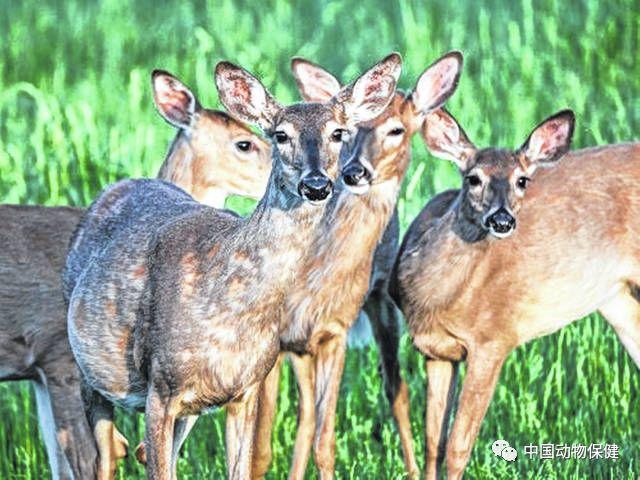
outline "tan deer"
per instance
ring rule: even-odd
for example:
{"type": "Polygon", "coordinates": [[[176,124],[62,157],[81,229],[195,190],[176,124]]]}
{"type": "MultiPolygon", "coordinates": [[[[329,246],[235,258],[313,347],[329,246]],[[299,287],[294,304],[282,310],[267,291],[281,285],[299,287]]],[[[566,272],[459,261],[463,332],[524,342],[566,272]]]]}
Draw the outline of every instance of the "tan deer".
{"type": "MultiPolygon", "coordinates": [[[[227,473],[230,478],[250,478],[253,447],[257,388],[278,358],[283,300],[300,271],[300,263],[308,250],[331,194],[344,134],[381,113],[394,96],[396,79],[385,71],[398,60],[391,56],[365,73],[328,102],[281,106],[253,75],[225,61],[216,67],[216,82],[222,101],[233,114],[262,128],[272,140],[273,169],[264,195],[253,214],[243,219],[198,203],[183,191],[165,182],[148,180],[126,180],[108,187],[93,203],[73,236],[63,278],[65,297],[69,303],[68,325],[70,344],[81,371],[87,395],[87,412],[95,430],[113,431],[113,403],[144,411],[146,419],[145,446],[149,479],[176,479],[176,456],[199,414],[213,407],[227,405],[227,473]]],[[[100,452],[100,465],[111,465],[110,451],[100,452]]],[[[332,281],[330,272],[323,281],[332,281]]]]}
{"type": "Polygon", "coordinates": [[[263,197],[271,169],[270,147],[268,142],[241,123],[222,111],[203,108],[189,88],[168,72],[157,70],[152,73],[153,97],[158,111],[166,121],[178,129],[165,160],[157,177],[169,181],[188,192],[199,202],[218,208],[223,208],[228,195],[239,195],[255,199],[263,197]]]}
{"type": "Polygon", "coordinates": [[[461,478],[507,355],[519,345],[555,331],[598,309],[613,327],[634,361],[640,366],[640,251],[636,244],[640,231],[640,198],[635,183],[640,174],[640,144],[621,144],[568,152],[574,126],[574,114],[564,110],[541,123],[518,150],[475,147],[452,116],[443,109],[428,116],[423,133],[427,148],[435,155],[455,162],[463,178],[461,190],[436,196],[412,224],[403,241],[390,290],[405,315],[415,346],[425,357],[428,380],[426,430],[427,478],[435,479],[446,449],[447,478],[461,478]],[[462,360],[468,363],[452,431],[446,445],[457,367],[462,360]]]}
{"type": "MultiPolygon", "coordinates": [[[[80,375],[67,340],[66,315],[60,278],[70,238],[84,212],[80,208],[0,205],[0,216],[3,232],[0,238],[0,380],[32,380],[35,389],[40,429],[46,448],[53,479],[82,479],[95,477],[96,451],[91,430],[81,412],[80,375]]],[[[166,72],[157,71],[151,76],[156,105],[162,116],[179,129],[158,176],[177,183],[200,201],[220,206],[228,193],[258,198],[264,190],[271,167],[270,148],[267,142],[236,120],[230,118],[226,113],[202,108],[193,93],[177,79],[166,72]]],[[[126,456],[127,440],[114,430],[113,436],[98,432],[98,446],[115,461],[108,468],[113,473],[116,459],[126,456]]]]}
{"type": "MultiPolygon", "coordinates": [[[[462,65],[462,54],[452,52],[439,59],[422,74],[413,91],[406,95],[398,91],[393,101],[381,115],[361,127],[349,147],[341,166],[346,189],[335,197],[327,208],[322,228],[302,268],[300,282],[287,298],[285,328],[280,337],[282,348],[290,354],[300,391],[297,437],[290,478],[303,478],[313,444],[316,466],[322,479],[332,478],[334,473],[335,413],[346,350],[346,337],[368,295],[366,310],[370,315],[382,353],[385,378],[400,432],[407,470],[413,477],[419,472],[413,455],[406,386],[402,387],[397,360],[398,327],[392,304],[386,300],[386,274],[392,265],[384,259],[394,256],[393,234],[380,243],[394,212],[398,193],[410,160],[410,139],[420,128],[427,113],[443,104],[456,88],[462,65]],[[320,282],[330,266],[334,282],[320,282]],[[351,235],[354,225],[358,225],[358,236],[351,235]],[[374,251],[377,262],[373,277],[374,251]]],[[[261,390],[258,438],[253,477],[264,477],[271,458],[270,435],[277,394],[278,369],[274,368],[261,390]]],[[[329,98],[342,88],[334,77],[320,67],[302,59],[294,59],[291,65],[304,99],[318,101],[329,98]]]]}

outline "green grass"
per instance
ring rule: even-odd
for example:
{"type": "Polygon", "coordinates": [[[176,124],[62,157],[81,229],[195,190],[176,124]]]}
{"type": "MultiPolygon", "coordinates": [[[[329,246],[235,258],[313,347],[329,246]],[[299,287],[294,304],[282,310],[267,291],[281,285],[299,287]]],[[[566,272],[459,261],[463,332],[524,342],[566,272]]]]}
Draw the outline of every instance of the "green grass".
{"type": "MultiPolygon", "coordinates": [[[[194,88],[205,105],[218,106],[212,73],[216,61],[230,58],[256,73],[282,102],[297,99],[288,65],[293,54],[309,57],[347,80],[391,50],[400,50],[406,62],[401,86],[410,88],[422,69],[450,48],[465,52],[465,70],[458,90],[448,106],[477,145],[519,146],[534,125],[557,110],[570,106],[577,112],[576,147],[638,139],[640,128],[640,5],[636,0],[564,2],[559,1],[437,0],[424,4],[415,1],[381,2],[351,0],[344,2],[299,2],[294,8],[283,0],[252,2],[173,2],[114,0],[77,2],[0,0],[0,202],[86,205],[102,186],[124,177],[154,175],[173,133],[153,111],[149,85],[149,72],[156,67],[171,70],[194,88]]],[[[467,471],[469,478],[637,478],[640,472],[640,373],[601,318],[593,315],[551,336],[521,347],[508,358],[467,471]],[[617,443],[620,447],[620,460],[529,460],[521,452],[528,443],[617,443]],[[520,457],[511,465],[492,455],[490,445],[497,438],[505,438],[520,449],[520,457]]],[[[401,478],[403,473],[399,443],[381,388],[375,347],[349,353],[338,412],[337,469],[339,478],[401,478]]],[[[35,410],[28,385],[0,385],[0,478],[40,479],[47,475],[46,459],[37,431],[35,410]]],[[[416,138],[412,164],[399,205],[403,224],[407,225],[433,193],[458,184],[458,176],[453,166],[430,157],[416,138]]],[[[218,478],[224,475],[223,413],[202,417],[188,441],[179,469],[183,478],[218,478]]],[[[296,391],[288,368],[284,374],[274,440],[275,459],[269,478],[286,476],[295,433],[296,391]]],[[[413,427],[418,455],[422,458],[425,378],[422,362],[405,336],[401,353],[403,370],[410,383],[413,427]]],[[[122,414],[117,422],[134,445],[142,436],[141,420],[122,414]]],[[[130,460],[119,469],[120,478],[141,478],[143,471],[130,460]]],[[[246,201],[234,200],[230,203],[245,212],[251,207],[246,201]]]]}

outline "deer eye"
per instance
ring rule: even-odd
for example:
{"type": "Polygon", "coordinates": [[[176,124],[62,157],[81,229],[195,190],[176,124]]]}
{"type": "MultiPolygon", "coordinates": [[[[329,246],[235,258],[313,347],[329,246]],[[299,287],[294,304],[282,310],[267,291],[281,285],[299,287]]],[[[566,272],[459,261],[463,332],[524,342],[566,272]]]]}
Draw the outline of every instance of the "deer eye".
{"type": "Polygon", "coordinates": [[[332,141],[337,143],[342,141],[345,133],[346,133],[344,129],[342,129],[338,128],[331,133],[330,137],[332,141]]]}
{"type": "Polygon", "coordinates": [[[275,139],[278,144],[282,144],[286,143],[289,139],[289,136],[283,131],[277,131],[273,134],[275,139]]]}
{"type": "Polygon", "coordinates": [[[248,141],[239,141],[235,143],[236,148],[239,150],[243,152],[248,152],[251,148],[252,144],[248,141]]]}
{"type": "Polygon", "coordinates": [[[393,136],[397,136],[402,135],[405,131],[406,130],[402,127],[396,127],[389,131],[388,135],[393,136]]]}
{"type": "Polygon", "coordinates": [[[527,188],[528,184],[531,180],[530,178],[522,176],[517,179],[517,186],[521,189],[523,190],[527,188]]]}
{"type": "Polygon", "coordinates": [[[471,174],[466,177],[467,182],[469,186],[473,187],[477,187],[481,184],[481,180],[479,176],[474,174],[471,174]]]}

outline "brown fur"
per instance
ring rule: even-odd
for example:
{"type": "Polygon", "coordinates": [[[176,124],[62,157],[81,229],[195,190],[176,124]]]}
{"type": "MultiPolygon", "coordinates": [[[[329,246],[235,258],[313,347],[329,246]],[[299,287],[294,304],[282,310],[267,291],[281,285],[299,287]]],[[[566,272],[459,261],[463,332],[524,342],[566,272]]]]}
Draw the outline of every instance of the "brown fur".
{"type": "MultiPolygon", "coordinates": [[[[308,204],[328,198],[315,184],[332,186],[329,175],[335,175],[341,145],[329,135],[336,129],[345,128],[337,117],[349,101],[351,127],[380,112],[370,109],[368,98],[353,96],[323,104],[299,104],[281,108],[249,72],[223,61],[216,68],[216,80],[222,100],[230,110],[260,124],[279,146],[272,150],[274,166],[265,195],[252,215],[243,220],[197,204],[181,191],[162,182],[126,181],[109,188],[96,200],[81,223],[65,269],[65,294],[69,301],[69,328],[71,345],[95,404],[105,399],[146,410],[147,473],[150,478],[174,478],[178,451],[190,427],[187,420],[214,406],[227,405],[227,453],[229,478],[247,478],[250,474],[258,383],[267,375],[278,355],[278,337],[283,301],[324,210],[308,204]],[[122,278],[123,266],[146,259],[149,266],[146,282],[135,283],[131,277],[122,278]],[[111,347],[128,327],[133,328],[134,341],[125,355],[117,355],[111,347]],[[110,319],[103,314],[105,300],[116,296],[122,305],[117,316],[110,319]],[[81,327],[75,321],[78,306],[86,302],[91,328],[81,327]],[[103,199],[109,200],[113,190],[122,198],[117,210],[103,204],[103,199]],[[238,277],[247,279],[246,289],[228,289],[238,277]],[[211,258],[211,244],[220,244],[219,253],[211,258]],[[254,102],[246,106],[245,93],[249,92],[254,102]],[[175,287],[186,283],[189,295],[175,287]],[[235,252],[250,252],[247,260],[235,252]],[[203,273],[202,281],[192,277],[203,273]],[[112,359],[107,369],[106,358],[112,359]]],[[[375,90],[390,100],[396,83],[375,90]]],[[[104,415],[110,417],[107,405],[104,415]]]]}
{"type": "MultiPolygon", "coordinates": [[[[61,207],[7,206],[0,206],[3,229],[0,235],[0,337],[6,339],[0,346],[0,368],[3,380],[31,379],[35,385],[42,430],[54,478],[90,478],[94,476],[96,451],[91,430],[83,416],[77,413],[83,409],[80,394],[79,373],[68,344],[66,328],[66,312],[63,300],[60,276],[70,238],[82,213],[80,209],[61,207]],[[58,438],[72,439],[62,445],[58,438]]],[[[191,125],[183,126],[177,135],[159,173],[160,178],[176,181],[201,201],[224,200],[227,194],[242,194],[257,198],[263,192],[271,165],[268,144],[262,138],[222,112],[202,109],[196,101],[198,114],[191,125]],[[252,146],[249,153],[238,151],[236,143],[247,140],[252,146]],[[234,180],[231,175],[240,175],[241,181],[234,180]]],[[[108,472],[115,468],[115,460],[126,453],[122,436],[114,429],[114,445],[101,447],[103,451],[116,453],[114,463],[105,467],[108,472]]],[[[145,263],[131,268],[131,278],[138,281],[147,275],[145,263]]],[[[114,315],[117,310],[117,301],[106,305],[106,315],[114,315]]],[[[116,345],[119,352],[131,341],[125,334],[116,345]]],[[[111,212],[113,205],[108,201],[102,205],[111,212]]],[[[83,314],[76,319],[82,324],[83,314]]],[[[172,99],[182,100],[182,94],[172,99]]],[[[214,245],[211,256],[216,254],[214,245]]],[[[117,194],[111,200],[117,202],[117,194]]]]}
{"type": "Polygon", "coordinates": [[[427,478],[436,478],[439,464],[443,457],[457,361],[468,360],[468,366],[458,410],[446,451],[448,478],[461,478],[480,425],[497,381],[502,363],[510,351],[529,340],[548,334],[598,309],[611,321],[634,360],[640,365],[640,308],[628,293],[628,285],[640,280],[640,252],[636,241],[640,232],[640,198],[633,185],[640,172],[640,144],[625,144],[581,150],[566,154],[557,167],[543,170],[532,176],[531,184],[522,195],[514,186],[514,172],[523,172],[522,149],[515,152],[492,149],[481,150],[461,166],[465,174],[480,169],[486,177],[510,179],[509,207],[516,214],[517,226],[510,238],[498,239],[486,234],[467,241],[459,225],[470,194],[467,186],[454,197],[449,191],[444,202],[438,198],[430,213],[422,213],[408,231],[401,249],[393,283],[394,296],[403,310],[415,345],[426,357],[429,378],[427,436],[427,478]]]}
{"type": "MultiPolygon", "coordinates": [[[[296,440],[296,449],[290,476],[297,479],[303,475],[310,452],[314,432],[309,423],[311,418],[316,417],[313,442],[316,465],[322,478],[332,478],[334,469],[335,413],[338,393],[345,357],[347,332],[354,322],[370,289],[374,253],[394,212],[396,199],[409,162],[411,136],[420,128],[425,112],[413,102],[413,97],[397,93],[381,115],[361,127],[354,149],[355,161],[366,161],[373,170],[369,191],[358,195],[342,192],[327,210],[322,228],[302,266],[301,285],[290,293],[286,302],[285,328],[281,335],[282,349],[296,356],[299,389],[315,389],[314,393],[301,390],[301,397],[305,399],[315,396],[314,412],[308,412],[309,402],[300,402],[299,431],[296,440]],[[389,133],[398,128],[402,129],[400,136],[389,133]],[[359,225],[358,233],[354,236],[353,225],[359,225]],[[325,280],[329,273],[333,279],[330,283],[325,280]]],[[[405,407],[398,405],[393,411],[403,416],[397,418],[403,432],[403,445],[408,472],[413,476],[417,475],[417,467],[413,456],[407,402],[405,407]]],[[[265,474],[270,454],[267,448],[257,452],[254,478],[265,474]]],[[[275,395],[263,387],[262,394],[266,400],[275,395]]],[[[265,434],[270,430],[262,426],[257,429],[265,434]]],[[[267,443],[270,439],[263,437],[261,443],[267,443]]],[[[259,403],[268,403],[273,407],[273,400],[259,403]]],[[[267,418],[273,417],[267,412],[267,418]]]]}

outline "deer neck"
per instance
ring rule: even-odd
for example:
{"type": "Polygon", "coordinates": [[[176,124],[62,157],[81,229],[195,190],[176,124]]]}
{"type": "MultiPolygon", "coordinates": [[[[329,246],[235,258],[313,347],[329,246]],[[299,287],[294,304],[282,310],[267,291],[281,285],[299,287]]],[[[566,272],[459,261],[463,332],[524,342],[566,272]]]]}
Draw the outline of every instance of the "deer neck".
{"type": "Polygon", "coordinates": [[[199,202],[220,209],[224,208],[226,199],[228,195],[224,189],[217,187],[205,185],[201,183],[203,179],[198,177],[195,170],[197,163],[197,155],[190,143],[188,133],[182,130],[178,132],[171,145],[163,163],[158,173],[157,178],[173,183],[193,196],[199,202]]]}
{"type": "Polygon", "coordinates": [[[447,307],[460,298],[473,274],[481,268],[491,249],[492,239],[485,233],[481,233],[478,226],[464,217],[460,194],[449,210],[440,217],[433,218],[420,236],[416,239],[416,243],[403,252],[402,270],[399,274],[400,281],[404,284],[403,278],[414,279],[415,284],[403,286],[416,303],[412,308],[419,306],[426,311],[434,311],[447,307]]]}
{"type": "Polygon", "coordinates": [[[471,206],[460,194],[454,204],[454,219],[451,227],[453,231],[463,242],[471,244],[487,240],[488,231],[474,219],[473,211],[471,206]]]}
{"type": "Polygon", "coordinates": [[[270,177],[265,194],[252,214],[243,220],[239,232],[242,238],[242,248],[255,252],[259,259],[260,268],[259,276],[269,280],[277,276],[288,281],[297,272],[301,261],[311,242],[325,210],[324,206],[315,206],[304,201],[284,187],[280,173],[280,166],[276,163],[270,177]]]}
{"type": "Polygon", "coordinates": [[[392,181],[374,187],[366,194],[358,196],[342,190],[332,199],[319,225],[312,245],[304,260],[300,277],[303,283],[287,295],[287,312],[281,325],[281,342],[294,350],[313,349],[313,332],[323,328],[323,321],[339,320],[346,329],[354,319],[368,290],[374,252],[393,213],[399,187],[398,182],[392,181]]]}

